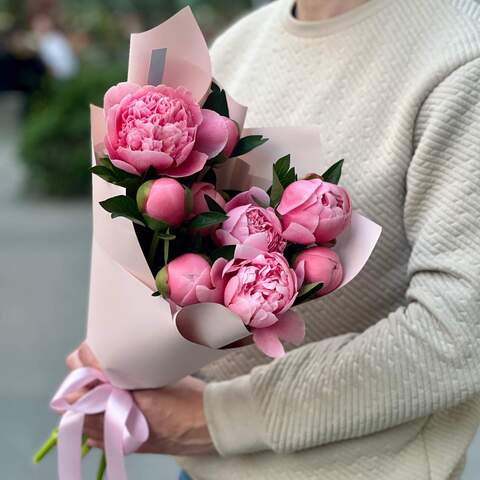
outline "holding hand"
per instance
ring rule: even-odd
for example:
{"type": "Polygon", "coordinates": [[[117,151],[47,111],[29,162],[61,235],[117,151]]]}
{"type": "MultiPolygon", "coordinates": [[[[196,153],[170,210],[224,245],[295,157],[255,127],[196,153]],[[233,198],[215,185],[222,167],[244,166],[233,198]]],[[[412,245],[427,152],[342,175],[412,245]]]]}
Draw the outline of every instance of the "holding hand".
{"type": "MultiPolygon", "coordinates": [[[[203,409],[203,394],[205,383],[192,377],[187,377],[173,385],[157,389],[131,391],[133,398],[147,420],[150,432],[147,442],[140,447],[138,453],[152,453],[178,455],[198,455],[215,452],[209,433],[203,409]]],[[[100,369],[99,363],[87,345],[83,343],[79,348],[67,357],[67,365],[71,370],[82,367],[91,367],[100,369]]],[[[103,414],[86,416],[84,427],[84,433],[88,436],[90,445],[99,448],[103,448],[103,414]]],[[[73,402],[86,392],[80,391],[71,401],[73,402]]]]}

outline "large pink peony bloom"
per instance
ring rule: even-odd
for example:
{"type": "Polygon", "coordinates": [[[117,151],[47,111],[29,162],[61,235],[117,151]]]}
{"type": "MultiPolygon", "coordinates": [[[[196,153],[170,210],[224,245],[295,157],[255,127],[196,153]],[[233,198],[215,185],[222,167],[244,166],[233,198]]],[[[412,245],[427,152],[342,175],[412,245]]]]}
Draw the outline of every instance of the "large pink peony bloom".
{"type": "Polygon", "coordinates": [[[219,259],[211,266],[205,258],[197,254],[189,253],[180,256],[168,263],[156,276],[156,281],[158,290],[178,306],[185,306],[193,304],[210,302],[215,303],[223,303],[223,299],[225,283],[222,273],[227,262],[224,258],[219,259]]]}
{"type": "Polygon", "coordinates": [[[299,180],[289,185],[285,190],[277,210],[280,215],[284,230],[283,235],[285,239],[298,244],[308,245],[314,243],[323,243],[331,241],[341,234],[350,223],[352,213],[350,199],[346,190],[340,186],[317,179],[310,180],[299,180]]]}
{"type": "Polygon", "coordinates": [[[305,283],[314,283],[321,282],[323,286],[316,296],[322,296],[332,292],[341,284],[343,277],[343,270],[341,262],[337,254],[332,250],[326,247],[313,247],[300,252],[296,257],[294,263],[295,268],[303,262],[304,267],[304,279],[305,283]]]}
{"type": "Polygon", "coordinates": [[[274,210],[271,207],[265,208],[260,207],[255,204],[248,204],[234,208],[228,212],[228,218],[214,234],[217,243],[223,246],[227,245],[248,244],[261,238],[264,243],[264,250],[271,252],[282,252],[286,246],[286,242],[282,237],[282,226],[274,210]]]}
{"type": "Polygon", "coordinates": [[[226,265],[223,274],[227,281],[224,294],[224,305],[238,315],[253,333],[253,338],[259,348],[268,355],[275,357],[283,355],[284,351],[279,338],[299,344],[303,338],[303,323],[296,318],[294,312],[289,311],[297,296],[299,286],[303,280],[302,276],[303,272],[296,272],[291,268],[284,256],[276,252],[262,252],[250,246],[244,245],[238,245],[235,252],[235,258],[226,265]]]}
{"type": "Polygon", "coordinates": [[[133,83],[125,82],[110,88],[105,94],[104,104],[107,126],[105,145],[112,163],[119,168],[134,174],[141,174],[153,166],[159,174],[177,177],[189,176],[201,170],[208,159],[214,157],[226,149],[231,149],[234,142],[233,136],[238,134],[231,125],[232,121],[210,110],[200,108],[189,91],[181,87],[175,89],[164,85],[141,87],[133,83]]]}

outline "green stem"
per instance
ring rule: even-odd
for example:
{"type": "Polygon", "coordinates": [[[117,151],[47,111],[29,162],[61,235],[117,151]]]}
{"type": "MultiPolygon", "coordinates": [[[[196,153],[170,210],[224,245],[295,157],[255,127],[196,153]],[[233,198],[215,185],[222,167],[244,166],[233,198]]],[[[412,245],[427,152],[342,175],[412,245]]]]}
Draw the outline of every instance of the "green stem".
{"type": "Polygon", "coordinates": [[[106,453],[102,452],[98,468],[96,478],[96,480],[103,480],[104,475],[106,470],[106,459],[105,454],[106,453]]]}
{"type": "Polygon", "coordinates": [[[49,437],[35,453],[33,457],[33,464],[37,464],[57,445],[58,428],[55,428],[51,433],[49,437]]]}
{"type": "Polygon", "coordinates": [[[91,448],[88,444],[88,439],[84,434],[83,438],[83,442],[81,448],[81,457],[82,459],[90,452],[91,448]]]}
{"type": "MultiPolygon", "coordinates": [[[[166,266],[168,264],[169,254],[169,246],[170,240],[166,240],[165,238],[164,243],[164,262],[166,266]]],[[[168,230],[167,228],[166,233],[169,234],[169,229],[168,230]]]]}
{"type": "Polygon", "coordinates": [[[159,233],[155,231],[153,234],[152,240],[150,246],[148,256],[148,261],[149,265],[153,268],[154,263],[159,242],[160,238],[158,234],[159,233]]]}

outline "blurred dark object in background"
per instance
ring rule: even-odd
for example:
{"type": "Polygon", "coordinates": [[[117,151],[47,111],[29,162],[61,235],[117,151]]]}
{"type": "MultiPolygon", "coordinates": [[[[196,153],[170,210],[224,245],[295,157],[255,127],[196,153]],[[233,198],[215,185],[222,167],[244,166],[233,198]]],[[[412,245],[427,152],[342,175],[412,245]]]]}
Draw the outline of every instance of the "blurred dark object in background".
{"type": "Polygon", "coordinates": [[[210,40],[241,15],[266,0],[238,0],[231,2],[215,0],[0,0],[0,91],[23,91],[25,101],[24,118],[20,133],[21,158],[25,166],[26,191],[39,195],[59,197],[84,195],[89,191],[90,181],[88,170],[90,159],[89,134],[89,103],[101,105],[103,94],[109,86],[125,79],[128,59],[128,42],[130,33],[141,31],[154,27],[187,5],[191,6],[206,37],[210,40]]]}

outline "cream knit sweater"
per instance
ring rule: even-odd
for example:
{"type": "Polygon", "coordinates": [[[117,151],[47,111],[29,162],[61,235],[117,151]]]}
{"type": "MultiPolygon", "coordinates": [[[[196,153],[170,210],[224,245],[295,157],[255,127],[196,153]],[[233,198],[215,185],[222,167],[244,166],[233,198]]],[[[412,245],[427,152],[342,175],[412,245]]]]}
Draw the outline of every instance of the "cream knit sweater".
{"type": "Polygon", "coordinates": [[[345,289],[301,308],[307,324],[307,342],[283,358],[270,363],[253,346],[226,357],[201,372],[210,383],[205,394],[207,421],[219,455],[179,460],[195,480],[291,480],[316,479],[441,480],[458,478],[465,451],[477,427],[480,414],[480,86],[480,7],[472,0],[373,0],[346,14],[328,21],[309,23],[296,21],[291,15],[293,0],[279,0],[249,15],[221,36],[212,49],[216,76],[237,100],[249,106],[248,126],[269,126],[316,123],[323,128],[323,151],[318,159],[318,172],[341,157],[345,159],[343,183],[349,190],[355,208],[384,227],[382,238],[365,270],[345,289]]]}

